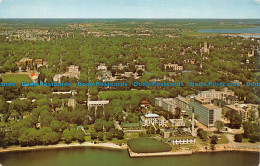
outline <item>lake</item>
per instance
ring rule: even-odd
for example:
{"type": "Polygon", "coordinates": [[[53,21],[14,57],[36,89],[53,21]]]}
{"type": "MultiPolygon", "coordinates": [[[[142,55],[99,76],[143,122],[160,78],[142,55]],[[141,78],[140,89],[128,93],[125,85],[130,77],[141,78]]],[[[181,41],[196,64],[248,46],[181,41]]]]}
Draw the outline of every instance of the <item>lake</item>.
{"type": "Polygon", "coordinates": [[[111,150],[109,149],[95,148],[79,147],[75,148],[58,149],[46,150],[28,151],[20,152],[16,152],[0,153],[0,165],[7,166],[85,166],[83,165],[92,166],[158,166],[258,166],[259,162],[259,153],[243,152],[228,152],[206,153],[199,153],[188,156],[170,156],[160,157],[138,158],[130,158],[128,154],[127,150],[111,150]]]}

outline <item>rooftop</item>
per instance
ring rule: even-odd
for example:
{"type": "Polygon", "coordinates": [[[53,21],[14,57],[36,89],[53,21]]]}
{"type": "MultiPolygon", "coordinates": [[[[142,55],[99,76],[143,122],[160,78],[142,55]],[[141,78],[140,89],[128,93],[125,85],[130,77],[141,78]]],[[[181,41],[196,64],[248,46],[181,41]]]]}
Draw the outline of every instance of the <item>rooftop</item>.
{"type": "Polygon", "coordinates": [[[158,118],[160,116],[157,114],[148,114],[144,115],[146,118],[158,118]]]}

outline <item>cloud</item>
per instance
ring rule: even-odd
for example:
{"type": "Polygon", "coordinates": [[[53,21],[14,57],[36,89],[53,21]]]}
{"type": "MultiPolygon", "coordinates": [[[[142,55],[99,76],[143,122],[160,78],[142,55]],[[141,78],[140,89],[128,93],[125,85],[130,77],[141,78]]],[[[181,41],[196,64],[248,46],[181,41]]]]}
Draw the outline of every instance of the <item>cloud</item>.
{"type": "Polygon", "coordinates": [[[257,3],[260,4],[260,0],[253,0],[257,3]]]}

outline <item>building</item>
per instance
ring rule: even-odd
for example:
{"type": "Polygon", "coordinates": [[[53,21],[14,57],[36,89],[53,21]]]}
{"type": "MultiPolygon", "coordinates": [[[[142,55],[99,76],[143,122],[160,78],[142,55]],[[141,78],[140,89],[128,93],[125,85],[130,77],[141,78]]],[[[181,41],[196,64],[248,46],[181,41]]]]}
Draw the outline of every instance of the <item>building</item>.
{"type": "Polygon", "coordinates": [[[143,127],[149,126],[152,125],[156,125],[156,124],[160,126],[161,127],[165,127],[166,125],[166,119],[162,116],[160,116],[156,114],[147,114],[145,115],[140,117],[140,121],[143,127]]]}
{"type": "Polygon", "coordinates": [[[179,96],[175,98],[176,107],[180,108],[182,113],[184,113],[182,114],[188,113],[190,108],[189,109],[190,102],[188,98],[183,97],[179,95],[177,95],[179,96]]]}
{"type": "Polygon", "coordinates": [[[225,102],[232,105],[237,104],[238,104],[238,98],[234,96],[229,95],[229,96],[226,97],[226,101],[225,102]]]}
{"type": "Polygon", "coordinates": [[[228,90],[225,86],[225,88],[221,89],[221,91],[216,91],[215,89],[211,89],[208,91],[200,91],[197,96],[200,97],[204,98],[205,99],[210,101],[214,99],[220,99],[226,102],[227,101],[227,97],[230,96],[235,96],[234,92],[232,90],[228,90]]]}
{"type": "Polygon", "coordinates": [[[164,110],[169,111],[173,113],[175,113],[176,105],[175,100],[172,98],[155,98],[155,105],[163,108],[164,110]]]}
{"type": "Polygon", "coordinates": [[[68,104],[67,102],[68,106],[69,107],[75,108],[77,103],[74,98],[70,98],[72,99],[68,99],[68,104]]]}
{"type": "Polygon", "coordinates": [[[259,117],[258,110],[259,105],[251,104],[235,104],[233,105],[225,105],[223,108],[223,114],[226,114],[227,111],[232,110],[233,110],[239,113],[239,115],[241,115],[243,119],[243,120],[247,120],[249,116],[249,111],[251,110],[255,112],[256,119],[257,118],[259,117]]]}
{"type": "Polygon", "coordinates": [[[140,70],[144,71],[145,69],[145,65],[135,65],[135,67],[136,71],[140,70]]]}
{"type": "Polygon", "coordinates": [[[40,67],[42,66],[46,66],[48,65],[47,61],[45,61],[42,59],[32,59],[25,57],[26,58],[22,58],[18,63],[17,61],[17,66],[19,67],[26,66],[27,70],[31,71],[35,71],[36,70],[40,67]]]}
{"type": "Polygon", "coordinates": [[[30,77],[33,82],[36,83],[38,82],[38,75],[37,75],[33,73],[29,75],[31,76],[30,77]]]}
{"type": "Polygon", "coordinates": [[[188,130],[190,129],[180,128],[182,129],[178,129],[174,132],[172,132],[172,134],[170,135],[172,135],[170,139],[172,144],[174,145],[185,144],[194,144],[195,142],[195,137],[193,137],[190,131],[188,130]]]}
{"type": "Polygon", "coordinates": [[[205,99],[201,97],[197,97],[195,98],[190,100],[190,109],[189,114],[191,115],[194,108],[194,111],[195,115],[198,115],[198,121],[204,125],[209,128],[210,127],[214,127],[214,123],[218,120],[221,120],[221,113],[222,109],[212,104],[211,103],[210,101],[205,99]]]}
{"type": "Polygon", "coordinates": [[[76,76],[76,75],[79,76],[80,74],[79,66],[71,65],[68,67],[67,66],[67,71],[68,73],[76,76]]]}
{"type": "Polygon", "coordinates": [[[124,65],[120,63],[119,65],[113,65],[112,68],[114,70],[124,70],[124,69],[129,67],[129,64],[125,65],[124,65]]]}
{"type": "Polygon", "coordinates": [[[89,108],[94,107],[103,107],[107,104],[109,104],[109,100],[101,100],[99,101],[88,101],[88,106],[89,108]]]}
{"type": "Polygon", "coordinates": [[[140,124],[138,123],[122,123],[122,125],[121,125],[123,130],[140,130],[140,124]]]}
{"type": "Polygon", "coordinates": [[[146,109],[149,108],[150,104],[148,101],[144,100],[142,100],[140,104],[140,108],[141,107],[146,109]]]}
{"type": "Polygon", "coordinates": [[[185,125],[185,121],[184,123],[183,119],[170,119],[168,120],[170,125],[173,126],[180,127],[184,127],[185,125]]]}
{"type": "Polygon", "coordinates": [[[105,65],[105,63],[101,63],[97,68],[97,70],[100,70],[107,71],[108,66],[105,65]]]}
{"type": "Polygon", "coordinates": [[[183,66],[179,66],[178,64],[167,63],[169,64],[164,64],[164,66],[165,70],[170,71],[183,71],[183,66]]]}

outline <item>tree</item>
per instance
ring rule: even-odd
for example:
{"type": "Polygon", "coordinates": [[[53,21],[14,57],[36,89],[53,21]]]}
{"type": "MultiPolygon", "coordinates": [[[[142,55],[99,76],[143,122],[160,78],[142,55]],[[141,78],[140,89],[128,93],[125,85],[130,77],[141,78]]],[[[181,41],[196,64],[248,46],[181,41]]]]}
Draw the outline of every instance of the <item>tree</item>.
{"type": "Polygon", "coordinates": [[[103,133],[102,132],[98,132],[97,135],[98,139],[100,140],[98,141],[103,141],[103,133]]]}
{"type": "Polygon", "coordinates": [[[103,120],[102,119],[98,119],[95,124],[94,127],[95,131],[98,132],[102,132],[103,130],[103,120]]]}
{"type": "Polygon", "coordinates": [[[82,130],[78,129],[77,130],[74,136],[76,139],[76,141],[77,139],[79,143],[81,143],[85,142],[85,136],[82,130]]]}
{"type": "Polygon", "coordinates": [[[112,121],[109,121],[105,123],[105,128],[107,132],[112,128],[114,127],[114,125],[112,121]]]}
{"type": "Polygon", "coordinates": [[[52,120],[50,124],[50,126],[54,132],[55,130],[57,133],[60,129],[61,131],[61,126],[60,121],[56,120],[52,120]]]}
{"type": "Polygon", "coordinates": [[[118,139],[123,139],[124,137],[124,132],[121,130],[119,130],[117,136],[118,139]]]}
{"type": "Polygon", "coordinates": [[[71,143],[73,139],[73,135],[72,137],[71,133],[69,129],[65,129],[63,132],[63,136],[65,143],[69,144],[70,143],[71,143]]]}
{"type": "Polygon", "coordinates": [[[91,135],[91,139],[97,139],[97,132],[94,130],[93,129],[90,133],[91,135]]]}
{"type": "Polygon", "coordinates": [[[108,140],[112,140],[112,135],[113,137],[112,133],[108,132],[106,134],[106,139],[108,140]]]}
{"type": "Polygon", "coordinates": [[[218,130],[218,133],[222,128],[223,130],[224,124],[222,121],[218,120],[215,122],[215,126],[218,130]]]}
{"type": "Polygon", "coordinates": [[[255,121],[257,117],[256,114],[257,111],[255,110],[249,110],[248,115],[249,116],[248,119],[250,121],[255,121]]]}
{"type": "Polygon", "coordinates": [[[234,139],[235,137],[235,142],[242,142],[242,138],[243,138],[241,134],[235,134],[234,139]]]}
{"type": "Polygon", "coordinates": [[[230,110],[226,112],[225,117],[227,117],[230,121],[230,125],[235,128],[240,128],[242,123],[242,116],[237,113],[238,112],[234,110],[230,110]]]}
{"type": "Polygon", "coordinates": [[[197,130],[197,132],[199,137],[204,141],[208,140],[207,139],[207,132],[200,128],[197,130]]]}
{"type": "Polygon", "coordinates": [[[217,144],[218,138],[216,135],[212,135],[211,140],[211,144],[217,144]]]}

